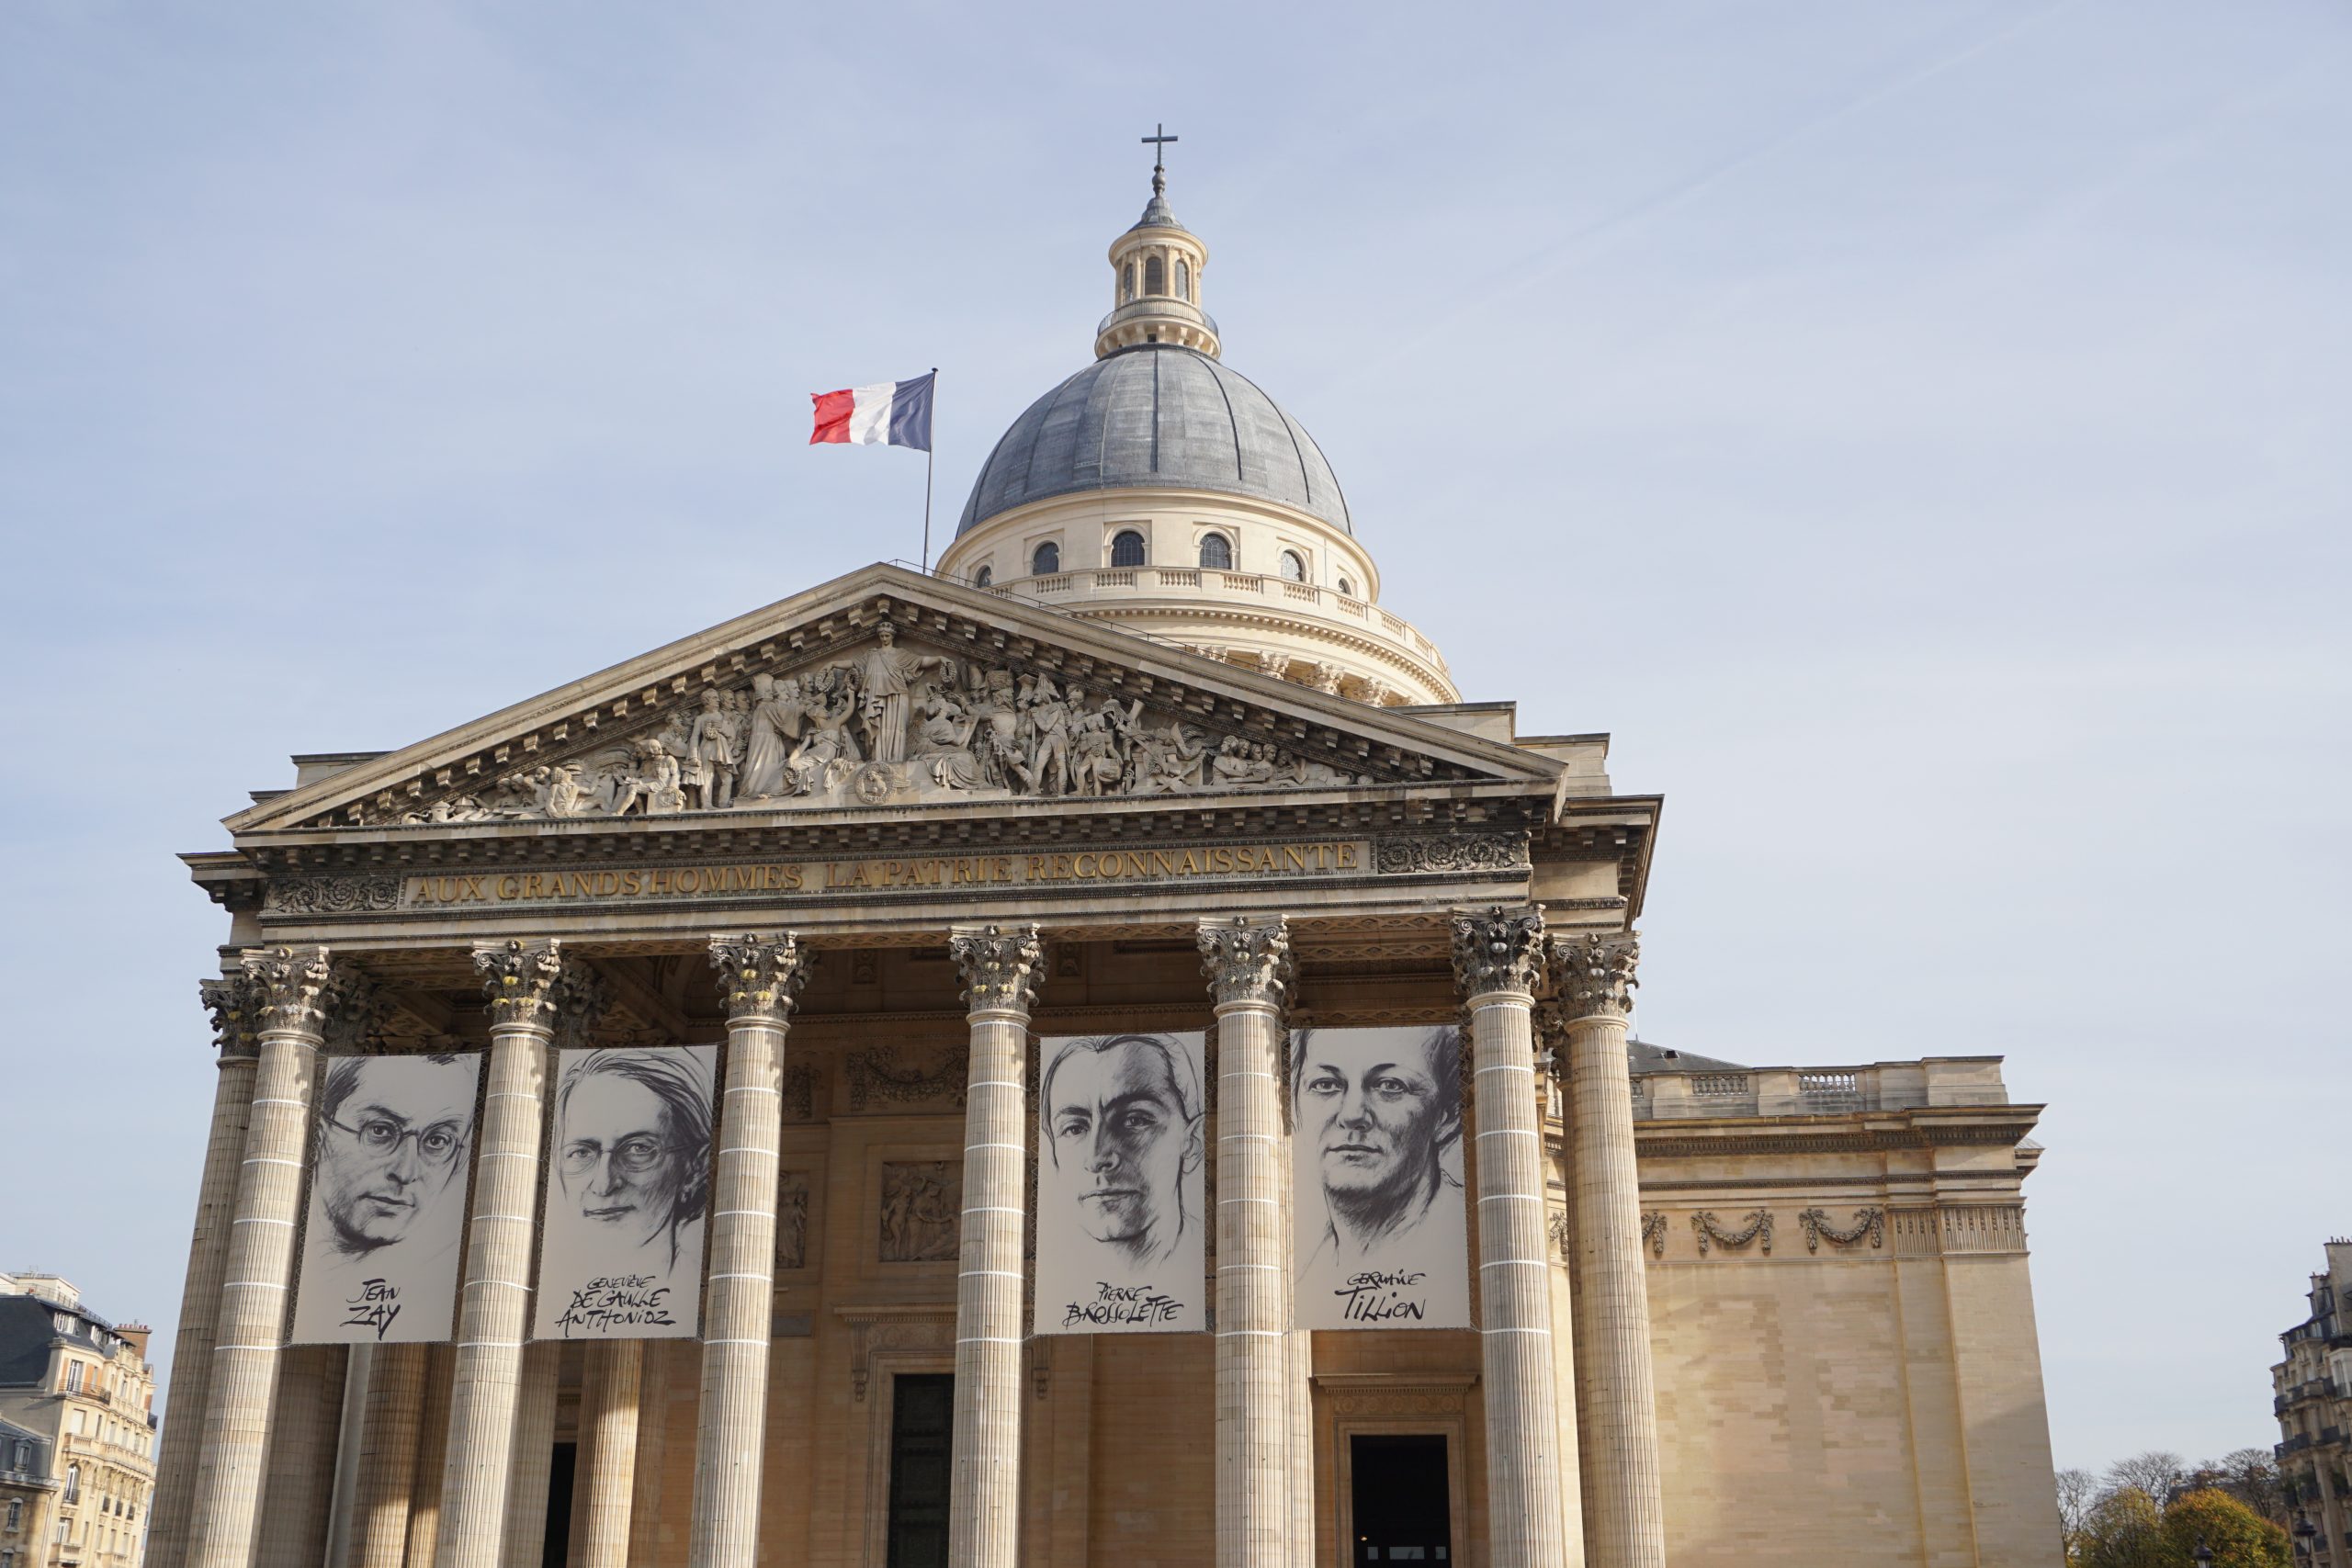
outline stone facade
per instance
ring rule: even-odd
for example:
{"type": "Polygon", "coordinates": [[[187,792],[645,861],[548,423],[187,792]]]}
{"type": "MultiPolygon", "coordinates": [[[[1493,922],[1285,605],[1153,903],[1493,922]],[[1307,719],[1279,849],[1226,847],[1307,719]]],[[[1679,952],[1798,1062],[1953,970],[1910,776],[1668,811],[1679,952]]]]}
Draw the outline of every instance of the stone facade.
{"type": "Polygon", "coordinates": [[[2325,1244],[2326,1269],[2310,1276],[2310,1316],[2280,1336],[2285,1358],[2272,1369],[2274,1408],[2281,1430],[2276,1454],[2296,1523],[2298,1545],[2308,1546],[2315,1568],[2352,1568],[2352,1326],[2346,1315],[2352,1303],[2352,1239],[2337,1237],[2325,1244]]]}
{"type": "MultiPolygon", "coordinates": [[[[1939,1565],[2051,1562],[2057,1531],[2020,1213],[2036,1108],[2009,1106],[1993,1061],[1636,1074],[1626,1035],[1659,799],[1612,786],[1606,736],[1522,736],[1510,703],[1461,704],[1429,639],[1376,606],[1377,577],[1310,445],[1278,409],[1209,441],[1140,442],[1157,483],[1069,488],[1075,439],[1046,409],[1017,504],[973,508],[942,573],[869,568],[395,752],[298,758],[296,782],[227,819],[231,847],[185,858],[230,921],[228,970],[207,989],[223,1066],[191,1253],[172,1430],[155,1538],[163,1568],[309,1562],[410,1568],[538,1560],[640,1566],[1183,1563],[1290,1568],[1358,1561],[1358,1466],[1409,1438],[1447,1561],[1521,1568],[1894,1559],[1939,1565]],[[457,1345],[283,1349],[283,1240],[289,1166],[321,1052],[490,1053],[457,1345]],[[1290,1030],[1459,1024],[1473,1330],[1308,1332],[1293,1327],[1290,1030]],[[719,1046],[725,1094],[699,1341],[526,1345],[549,1047],[566,1027],[576,1044],[719,1046]],[[1031,1336],[1039,1036],[1200,1030],[1207,1035],[1205,1333],[1031,1336]],[[1035,565],[1031,530],[1051,513],[1055,586],[979,581],[979,567],[1035,565]],[[1114,525],[1142,499],[1161,510],[1139,568],[1114,525]],[[1183,562],[1225,528],[1231,569],[1183,562]]],[[[1123,299],[1099,346],[1106,365],[1181,353],[1196,382],[1222,345],[1194,301],[1207,248],[1155,204],[1111,253],[1123,299]]]]}
{"type": "Polygon", "coordinates": [[[153,1369],[145,1359],[148,1330],[139,1324],[114,1325],[88,1311],[73,1285],[52,1275],[0,1275],[0,1568],[47,1568],[51,1564],[82,1563],[93,1568],[137,1568],[143,1559],[156,1473],[153,1369]]]}

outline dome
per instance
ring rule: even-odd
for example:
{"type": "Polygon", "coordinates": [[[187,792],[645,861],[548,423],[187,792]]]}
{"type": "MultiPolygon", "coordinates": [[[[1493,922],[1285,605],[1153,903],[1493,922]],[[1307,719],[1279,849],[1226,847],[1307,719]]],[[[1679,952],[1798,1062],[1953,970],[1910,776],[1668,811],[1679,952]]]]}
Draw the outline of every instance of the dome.
{"type": "Polygon", "coordinates": [[[958,524],[959,536],[996,515],[1037,500],[1089,491],[1133,487],[1197,490],[1282,503],[1351,533],[1345,501],[1332,470],[1311,436],[1254,384],[1204,354],[1162,342],[1119,349],[1080,371],[1031,405],[1002,436],[982,468],[958,524]]]}

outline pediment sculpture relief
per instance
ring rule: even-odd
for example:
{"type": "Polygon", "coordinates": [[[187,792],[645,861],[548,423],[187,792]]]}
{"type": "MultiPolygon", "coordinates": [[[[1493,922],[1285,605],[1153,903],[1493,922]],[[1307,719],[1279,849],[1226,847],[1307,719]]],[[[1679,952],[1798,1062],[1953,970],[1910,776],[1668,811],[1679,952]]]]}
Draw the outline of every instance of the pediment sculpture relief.
{"type": "Polygon", "coordinates": [[[1270,741],[1221,734],[1044,670],[1018,671],[905,646],[885,622],[873,640],[844,658],[783,676],[759,672],[741,684],[705,686],[695,706],[657,727],[573,756],[507,773],[481,793],[458,793],[385,818],[407,823],[652,817],[748,807],[881,806],[958,799],[1138,796],[1374,784],[1374,779],[1270,741]]]}

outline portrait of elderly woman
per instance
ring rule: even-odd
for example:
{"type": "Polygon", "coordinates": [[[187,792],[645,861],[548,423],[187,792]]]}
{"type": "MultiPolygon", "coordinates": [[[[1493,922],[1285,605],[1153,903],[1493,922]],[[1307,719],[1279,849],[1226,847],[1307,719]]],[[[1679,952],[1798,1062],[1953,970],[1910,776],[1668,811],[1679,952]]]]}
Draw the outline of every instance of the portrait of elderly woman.
{"type": "Polygon", "coordinates": [[[1036,1329],[1040,1333],[1196,1329],[1204,1326],[1202,1034],[1133,1034],[1049,1039],[1042,1045],[1039,1091],[1036,1329]]]}
{"type": "Polygon", "coordinates": [[[479,1055],[437,1055],[426,1056],[340,1056],[328,1059],[313,1120],[311,1181],[292,1337],[298,1342],[411,1342],[449,1338],[455,1304],[458,1244],[462,1232],[466,1159],[472,1142],[479,1055]]]}
{"type": "Polygon", "coordinates": [[[691,1336],[697,1324],[705,1222],[710,1198],[715,1046],[566,1050],[556,1082],[544,1247],[535,1330],[540,1337],[611,1338],[691,1336]]]}
{"type": "Polygon", "coordinates": [[[1297,1325],[1317,1328],[1469,1327],[1466,1214],[1462,1166],[1463,1106],[1459,1033],[1449,1027],[1301,1030],[1292,1044],[1297,1325]]]}

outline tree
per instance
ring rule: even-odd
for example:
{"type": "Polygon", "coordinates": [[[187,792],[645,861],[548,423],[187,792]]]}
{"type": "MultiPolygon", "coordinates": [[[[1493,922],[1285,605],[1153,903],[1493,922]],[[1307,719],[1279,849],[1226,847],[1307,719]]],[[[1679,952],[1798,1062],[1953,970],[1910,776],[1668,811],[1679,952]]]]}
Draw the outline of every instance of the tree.
{"type": "Polygon", "coordinates": [[[2282,1526],[2288,1522],[2285,1489],[2271,1450],[2245,1447],[2199,1465],[2196,1483],[2218,1487],[2263,1518],[2282,1526]]]}
{"type": "Polygon", "coordinates": [[[2105,1482],[2109,1491],[2138,1490],[2160,1508],[2168,1497],[2188,1479],[2188,1466],[2178,1454],[2164,1450],[2149,1450],[2113,1463],[2106,1473],[2105,1482]]]}
{"type": "Polygon", "coordinates": [[[2211,1551],[2214,1568],[2289,1568],[2290,1559],[2290,1537],[2281,1527],[2265,1518],[2226,1492],[2209,1487],[2186,1492],[2164,1510],[2161,1529],[2165,1550],[2164,1561],[2179,1568],[2193,1568],[2195,1549],[2201,1543],[2211,1551]]]}
{"type": "Polygon", "coordinates": [[[2080,1545],[2071,1560],[2074,1568],[2170,1568],[2164,1561],[2164,1519],[2154,1500],[2139,1487],[2128,1485],[2106,1490],[2086,1517],[2080,1545]]]}
{"type": "Polygon", "coordinates": [[[2064,1555],[2070,1563],[2076,1559],[2082,1548],[2088,1521],[2100,1498],[2099,1480],[2090,1472],[2077,1467],[2056,1472],[2055,1480],[2064,1555]]]}

